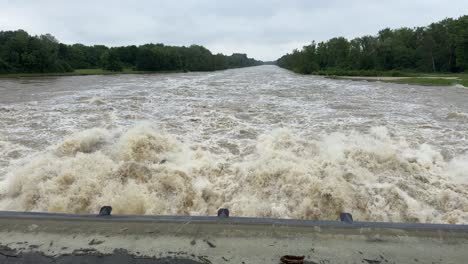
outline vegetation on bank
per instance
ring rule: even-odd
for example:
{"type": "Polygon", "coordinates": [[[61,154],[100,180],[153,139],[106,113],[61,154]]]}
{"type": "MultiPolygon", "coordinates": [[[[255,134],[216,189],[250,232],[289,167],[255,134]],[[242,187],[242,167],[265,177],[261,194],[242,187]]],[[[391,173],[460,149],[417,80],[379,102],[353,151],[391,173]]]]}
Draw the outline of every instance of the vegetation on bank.
{"type": "Polygon", "coordinates": [[[337,79],[345,79],[363,81],[361,80],[372,81],[377,81],[394,83],[407,84],[411,84],[427,86],[447,86],[460,85],[468,88],[468,76],[458,75],[459,76],[445,75],[435,75],[421,74],[415,77],[399,76],[393,76],[386,74],[388,75],[372,76],[340,76],[334,75],[328,76],[328,78],[337,79]]]}
{"type": "Polygon", "coordinates": [[[337,74],[334,72],[323,71],[315,73],[334,79],[345,79],[358,80],[377,81],[406,84],[414,84],[428,86],[447,86],[460,85],[468,87],[468,74],[459,73],[447,74],[414,73],[408,72],[396,72],[392,71],[384,72],[369,72],[353,71],[339,72],[343,74],[337,74]]]}
{"type": "Polygon", "coordinates": [[[468,87],[468,79],[451,79],[440,77],[413,77],[409,78],[400,79],[392,80],[385,80],[385,82],[389,82],[407,84],[425,85],[428,86],[444,86],[461,85],[467,87],[468,87]]]}
{"type": "MultiPolygon", "coordinates": [[[[277,60],[277,65],[301,74],[312,74],[346,76],[389,76],[400,77],[405,76],[410,77],[419,76],[423,73],[457,73],[468,71],[468,16],[464,16],[457,19],[446,19],[425,27],[392,29],[388,28],[380,31],[376,36],[365,36],[349,40],[342,37],[334,38],[325,42],[315,43],[305,46],[300,50],[295,50],[290,54],[285,55],[277,60]]],[[[466,80],[461,80],[461,84],[466,84],[466,80]]]]}
{"type": "Polygon", "coordinates": [[[453,85],[457,83],[457,80],[450,79],[434,78],[429,78],[411,77],[413,78],[408,78],[390,81],[392,82],[410,84],[426,85],[435,86],[448,86],[453,85]]]}
{"type": "Polygon", "coordinates": [[[463,79],[459,81],[459,84],[465,87],[468,87],[468,78],[464,79],[463,79]]]}
{"type": "Polygon", "coordinates": [[[380,76],[391,77],[415,77],[421,75],[413,72],[393,70],[389,71],[369,70],[354,70],[332,69],[328,69],[326,70],[318,70],[312,73],[316,75],[327,76],[355,76],[376,77],[380,76]]]}
{"type": "Polygon", "coordinates": [[[65,73],[71,75],[94,74],[108,74],[112,72],[121,72],[126,73],[130,71],[138,72],[193,71],[209,71],[260,65],[260,61],[248,58],[246,54],[235,53],[229,56],[221,54],[213,54],[203,46],[197,45],[192,45],[188,47],[168,46],[161,44],[147,44],[139,46],[108,47],[101,45],[88,46],[80,44],[67,45],[59,42],[56,38],[49,34],[38,36],[32,36],[22,30],[15,31],[0,31],[0,74],[18,74],[65,73]],[[91,72],[86,72],[76,69],[91,69],[91,72]]]}
{"type": "Polygon", "coordinates": [[[106,70],[99,68],[94,69],[77,69],[70,72],[58,72],[36,73],[10,73],[0,74],[0,78],[9,78],[32,77],[36,77],[59,76],[77,76],[98,75],[105,75],[128,74],[141,74],[164,73],[172,73],[183,72],[181,71],[138,71],[131,69],[126,68],[121,71],[114,71],[106,70]]]}

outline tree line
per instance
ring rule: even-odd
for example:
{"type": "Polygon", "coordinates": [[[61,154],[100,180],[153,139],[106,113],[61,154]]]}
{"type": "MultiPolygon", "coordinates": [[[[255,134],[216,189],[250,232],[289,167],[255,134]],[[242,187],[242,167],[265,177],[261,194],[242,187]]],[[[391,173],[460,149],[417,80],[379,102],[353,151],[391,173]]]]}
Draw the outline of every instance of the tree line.
{"type": "Polygon", "coordinates": [[[148,44],[137,46],[108,47],[103,45],[88,46],[81,44],[75,44],[69,45],[61,43],[53,36],[49,34],[35,36],[29,35],[24,29],[14,31],[0,31],[0,73],[43,73],[70,72],[76,69],[95,69],[100,68],[112,71],[121,71],[125,68],[140,71],[209,71],[260,65],[260,61],[250,58],[245,54],[235,53],[229,56],[221,54],[213,54],[207,49],[201,45],[181,46],[167,46],[163,44],[148,44]]]}
{"type": "Polygon", "coordinates": [[[387,28],[382,30],[375,36],[364,36],[349,40],[343,37],[333,38],[327,41],[318,43],[314,42],[305,46],[300,50],[295,50],[277,60],[279,66],[302,74],[319,73],[344,73],[353,71],[357,72],[388,71],[437,72],[459,72],[468,71],[468,16],[463,16],[457,19],[448,18],[425,27],[391,29],[387,28]]]}

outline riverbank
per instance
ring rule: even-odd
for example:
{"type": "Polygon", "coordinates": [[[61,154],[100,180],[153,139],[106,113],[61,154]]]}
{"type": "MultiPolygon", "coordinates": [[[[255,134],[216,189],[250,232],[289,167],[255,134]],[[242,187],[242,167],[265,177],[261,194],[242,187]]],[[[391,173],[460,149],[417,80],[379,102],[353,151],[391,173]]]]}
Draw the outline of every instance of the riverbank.
{"type": "MultiPolygon", "coordinates": [[[[375,81],[404,84],[409,84],[429,86],[446,86],[461,85],[468,88],[468,74],[463,73],[457,74],[444,74],[436,75],[428,73],[414,74],[416,73],[392,72],[377,72],[379,76],[375,76],[376,72],[361,71],[362,75],[355,75],[356,72],[352,71],[348,71],[349,75],[334,75],[335,71],[326,73],[322,71],[315,74],[331,79],[342,79],[360,81],[375,81]]],[[[138,71],[130,69],[125,69],[122,71],[110,71],[102,69],[77,69],[72,72],[54,73],[22,73],[0,74],[0,78],[44,77],[59,76],[76,76],[99,75],[135,74],[173,73],[179,73],[183,71],[138,71]]]]}
{"type": "MultiPolygon", "coordinates": [[[[130,74],[159,74],[174,73],[191,72],[189,71],[174,70],[172,71],[138,71],[130,69],[125,69],[121,71],[110,71],[99,68],[100,69],[78,69],[71,72],[49,73],[16,73],[0,74],[0,78],[12,78],[35,77],[42,77],[65,76],[77,76],[98,75],[107,75],[130,74]]],[[[226,69],[220,69],[218,70],[213,70],[215,71],[228,70],[226,69]]],[[[235,67],[227,69],[237,69],[235,67]]],[[[246,66],[249,67],[256,67],[254,66],[246,66]]],[[[237,68],[243,68],[242,66],[237,68]]]]}
{"type": "Polygon", "coordinates": [[[177,73],[183,71],[137,71],[130,69],[125,69],[122,71],[109,71],[101,69],[77,69],[72,72],[52,73],[18,73],[4,74],[0,74],[0,78],[10,78],[33,77],[39,77],[62,76],[76,76],[97,75],[106,75],[129,74],[140,74],[163,73],[177,73]]]}
{"type": "Polygon", "coordinates": [[[393,83],[406,84],[410,84],[430,86],[446,86],[461,85],[468,88],[468,76],[463,74],[457,74],[459,75],[438,76],[424,75],[416,77],[403,77],[381,76],[327,76],[327,78],[336,79],[343,79],[361,81],[377,81],[393,83]]]}

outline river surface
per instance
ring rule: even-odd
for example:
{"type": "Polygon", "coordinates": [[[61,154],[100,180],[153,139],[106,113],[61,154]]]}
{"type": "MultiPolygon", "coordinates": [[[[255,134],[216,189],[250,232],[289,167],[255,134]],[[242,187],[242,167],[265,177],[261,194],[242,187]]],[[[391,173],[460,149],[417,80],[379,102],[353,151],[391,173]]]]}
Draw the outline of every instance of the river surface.
{"type": "Polygon", "coordinates": [[[96,213],[102,205],[112,205],[116,214],[214,215],[219,207],[228,207],[234,216],[240,216],[334,220],[344,211],[352,213],[355,220],[448,223],[468,223],[468,89],[457,87],[429,87],[370,82],[326,79],[322,77],[296,75],[272,65],[205,73],[57,77],[38,78],[0,79],[0,210],[9,210],[81,213],[96,213]]]}

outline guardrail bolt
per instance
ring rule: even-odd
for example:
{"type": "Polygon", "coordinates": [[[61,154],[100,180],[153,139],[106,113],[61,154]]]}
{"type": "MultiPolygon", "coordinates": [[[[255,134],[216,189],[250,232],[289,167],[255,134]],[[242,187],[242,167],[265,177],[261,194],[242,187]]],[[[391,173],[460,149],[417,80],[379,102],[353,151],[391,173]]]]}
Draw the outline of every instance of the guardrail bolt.
{"type": "Polygon", "coordinates": [[[105,206],[101,207],[99,214],[99,216],[107,216],[111,215],[112,207],[110,206],[105,206]]]}
{"type": "MultiPolygon", "coordinates": [[[[304,264],[305,262],[304,263],[305,256],[301,256],[285,255],[280,258],[280,261],[285,264],[304,264]]],[[[316,262],[311,262],[314,263],[316,262]]],[[[309,263],[308,261],[307,263],[309,263]]]]}
{"type": "Polygon", "coordinates": [[[226,208],[222,208],[218,210],[217,215],[218,217],[223,218],[228,218],[229,216],[229,210],[226,208]]]}
{"type": "Polygon", "coordinates": [[[341,222],[352,223],[353,223],[353,218],[351,214],[350,213],[346,213],[342,212],[344,213],[340,213],[340,218],[341,222]]]}

